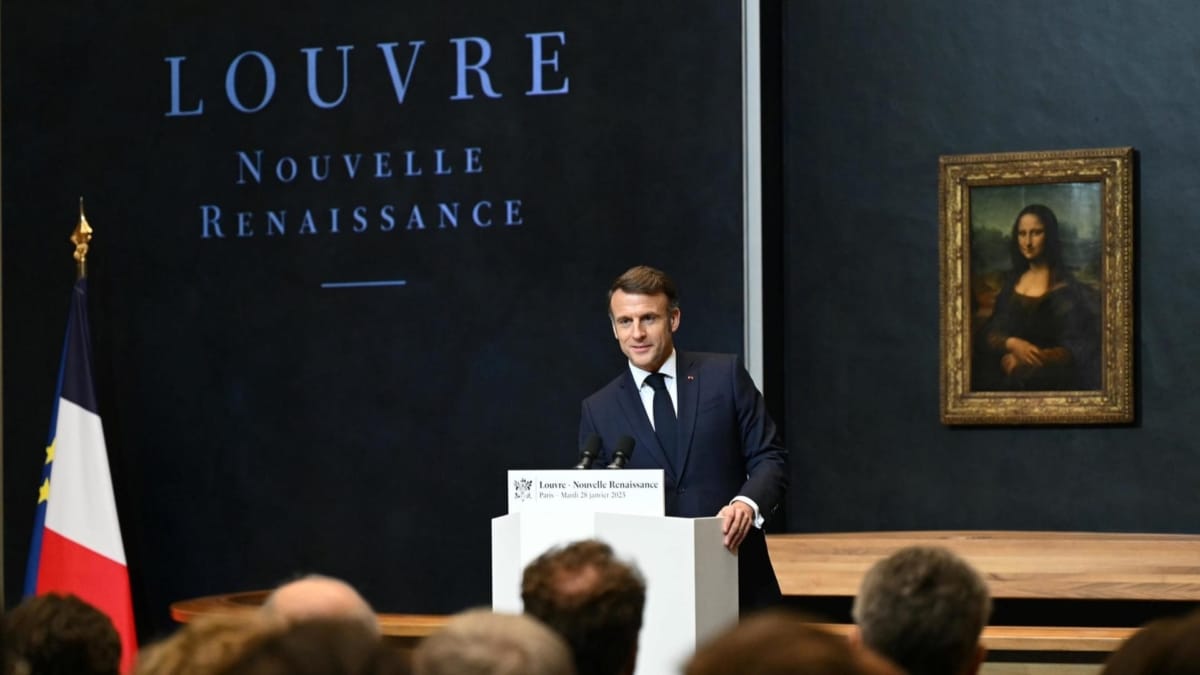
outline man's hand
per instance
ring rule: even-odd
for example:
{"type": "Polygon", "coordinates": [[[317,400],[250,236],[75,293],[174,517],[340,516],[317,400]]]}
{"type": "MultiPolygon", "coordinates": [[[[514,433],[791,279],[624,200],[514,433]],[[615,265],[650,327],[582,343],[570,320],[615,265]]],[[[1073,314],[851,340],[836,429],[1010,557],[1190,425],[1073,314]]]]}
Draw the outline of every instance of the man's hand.
{"type": "Polygon", "coordinates": [[[736,501],[721,509],[717,515],[723,519],[722,530],[724,537],[724,546],[731,552],[736,552],[752,526],[754,521],[754,511],[747,503],[736,501]]]}

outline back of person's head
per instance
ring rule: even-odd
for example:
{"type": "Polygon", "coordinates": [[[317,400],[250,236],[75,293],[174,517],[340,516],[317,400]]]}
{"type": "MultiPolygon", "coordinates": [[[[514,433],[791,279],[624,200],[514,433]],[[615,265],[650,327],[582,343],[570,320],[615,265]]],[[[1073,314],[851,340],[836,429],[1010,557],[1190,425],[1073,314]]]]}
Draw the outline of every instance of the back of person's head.
{"type": "Polygon", "coordinates": [[[267,618],[285,623],[314,619],[334,619],[358,621],[379,637],[380,633],[377,615],[366,601],[350,584],[335,578],[319,575],[309,575],[280,586],[269,595],[262,606],[262,612],[267,618]]]}
{"type": "Polygon", "coordinates": [[[118,672],[121,653],[120,638],[109,617],[74,595],[48,594],[27,599],[4,617],[4,629],[5,647],[17,662],[23,662],[31,674],[38,675],[114,675],[118,672]]]}
{"type": "Polygon", "coordinates": [[[1200,675],[1200,612],[1194,612],[1186,617],[1162,619],[1146,625],[1122,644],[1107,660],[1101,675],[1200,675]]]}
{"type": "Polygon", "coordinates": [[[744,673],[757,675],[860,675],[867,673],[845,639],[812,627],[805,618],[784,610],[768,610],[746,618],[702,646],[695,653],[684,670],[684,675],[740,675],[744,673]]]}
{"type": "Polygon", "coordinates": [[[186,624],[169,637],[144,648],[139,652],[135,669],[135,675],[212,675],[219,672],[241,656],[245,650],[280,630],[280,624],[268,621],[257,612],[243,612],[235,614],[200,616],[186,624]]]}
{"type": "Polygon", "coordinates": [[[525,615],[498,614],[483,609],[464,612],[455,616],[438,632],[424,639],[414,652],[412,665],[414,675],[575,675],[569,647],[558,635],[541,623],[525,615]]]}
{"type": "Polygon", "coordinates": [[[945,548],[915,546],[902,549],[875,564],[864,578],[853,606],[853,614],[863,643],[889,659],[913,675],[956,675],[975,672],[985,652],[978,639],[991,613],[990,593],[981,576],[961,558],[945,548]]]}
{"type": "Polygon", "coordinates": [[[378,635],[360,621],[343,619],[307,619],[289,623],[263,639],[248,646],[230,663],[219,671],[217,675],[407,675],[409,671],[407,664],[395,650],[381,642],[378,635]]]}
{"type": "Polygon", "coordinates": [[[584,540],[564,547],[551,549],[528,565],[523,573],[522,596],[525,611],[563,635],[573,652],[578,675],[615,675],[632,672],[635,664],[645,601],[645,583],[636,568],[617,560],[608,544],[595,540],[584,540]]]}

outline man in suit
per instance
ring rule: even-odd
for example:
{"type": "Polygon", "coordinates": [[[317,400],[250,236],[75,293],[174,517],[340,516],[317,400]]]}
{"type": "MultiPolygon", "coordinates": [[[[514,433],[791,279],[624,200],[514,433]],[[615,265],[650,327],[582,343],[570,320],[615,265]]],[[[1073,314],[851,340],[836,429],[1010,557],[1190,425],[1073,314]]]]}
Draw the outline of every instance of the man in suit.
{"type": "Polygon", "coordinates": [[[787,453],[765,408],[763,398],[735,355],[675,351],[673,338],[681,317],[676,286],[663,271],[640,265],[625,272],[614,281],[609,292],[609,314],[614,334],[629,365],[615,380],[583,401],[580,428],[580,444],[594,433],[601,439],[600,463],[607,464],[619,437],[632,436],[636,446],[626,468],[659,468],[664,469],[667,515],[689,517],[720,516],[723,520],[724,546],[739,557],[739,600],[742,611],[777,603],[782,595],[767,553],[762,522],[780,503],[788,483],[787,453]]]}

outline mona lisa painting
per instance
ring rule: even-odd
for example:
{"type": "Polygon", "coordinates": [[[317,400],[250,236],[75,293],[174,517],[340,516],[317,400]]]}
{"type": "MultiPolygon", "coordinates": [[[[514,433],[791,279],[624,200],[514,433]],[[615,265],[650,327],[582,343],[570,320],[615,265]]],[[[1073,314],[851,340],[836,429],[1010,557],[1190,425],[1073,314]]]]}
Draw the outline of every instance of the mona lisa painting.
{"type": "Polygon", "coordinates": [[[1132,148],[949,156],[940,158],[941,340],[941,417],[944,424],[1050,424],[1125,423],[1133,420],[1131,335],[1132,223],[1132,148]]]}

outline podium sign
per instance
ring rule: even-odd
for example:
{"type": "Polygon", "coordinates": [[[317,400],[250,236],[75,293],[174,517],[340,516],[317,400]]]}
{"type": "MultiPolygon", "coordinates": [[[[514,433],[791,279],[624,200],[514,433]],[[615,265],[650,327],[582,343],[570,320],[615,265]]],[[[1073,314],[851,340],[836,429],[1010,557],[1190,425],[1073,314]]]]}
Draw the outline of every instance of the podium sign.
{"type": "Polygon", "coordinates": [[[492,558],[493,610],[509,612],[521,612],[520,584],[524,566],[550,547],[590,537],[609,543],[620,558],[634,561],[647,581],[647,596],[636,672],[640,675],[669,675],[676,672],[697,646],[738,618],[737,558],[722,547],[721,518],[664,518],[662,470],[564,471],[508,471],[510,514],[492,519],[492,558]]]}
{"type": "Polygon", "coordinates": [[[522,608],[519,591],[520,580],[524,567],[536,557],[550,548],[582,539],[597,537],[594,514],[601,513],[662,517],[665,511],[663,470],[508,470],[508,515],[492,519],[493,608],[499,611],[521,612],[522,608]]]}
{"type": "Polygon", "coordinates": [[[663,470],[508,470],[508,513],[552,512],[589,513],[602,512],[654,516],[663,516],[665,512],[663,470]]]}

